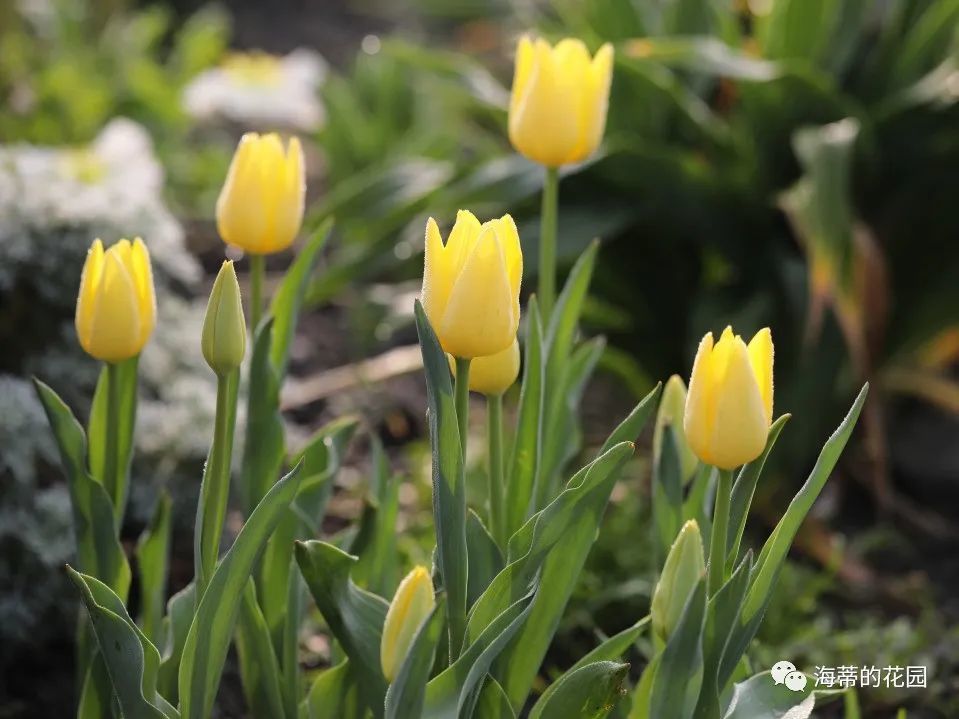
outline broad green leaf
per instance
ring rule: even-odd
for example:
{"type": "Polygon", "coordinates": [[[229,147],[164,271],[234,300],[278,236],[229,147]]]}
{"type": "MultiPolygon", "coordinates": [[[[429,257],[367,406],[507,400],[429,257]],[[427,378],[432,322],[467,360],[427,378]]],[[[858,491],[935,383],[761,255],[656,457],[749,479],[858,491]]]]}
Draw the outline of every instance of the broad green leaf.
{"type": "Polygon", "coordinates": [[[575,663],[567,673],[571,672],[591,663],[619,659],[632,647],[650,623],[650,616],[648,615],[633,625],[610,637],[575,663]]]}
{"type": "Polygon", "coordinates": [[[257,602],[255,583],[250,579],[243,591],[236,631],[236,646],[243,688],[250,710],[254,716],[282,718],[286,715],[281,695],[279,666],[266,621],[257,602]]]}
{"type": "Polygon", "coordinates": [[[672,427],[667,424],[662,439],[662,448],[653,467],[652,486],[652,512],[657,568],[661,568],[682,525],[683,484],[681,460],[676,435],[672,427]]]}
{"type": "Polygon", "coordinates": [[[784,515],[763,548],[754,569],[743,611],[743,617],[746,623],[764,608],[771,593],[774,580],[802,523],[832,472],[852,432],[866,399],[869,387],[868,382],[862,389],[842,423],[826,442],[808,479],[793,499],[784,515]]]}
{"type": "Polygon", "coordinates": [[[563,675],[547,689],[533,707],[529,715],[529,719],[601,719],[609,714],[624,692],[623,688],[630,665],[608,661],[599,661],[584,665],[563,675]]]}
{"type": "MultiPolygon", "coordinates": [[[[695,712],[695,719],[719,719],[721,715],[720,698],[726,686],[720,685],[718,679],[721,664],[724,658],[729,638],[738,622],[743,598],[747,589],[749,576],[752,564],[752,553],[747,551],[746,556],[729,578],[707,604],[706,619],[703,635],[703,679],[695,712]]],[[[739,657],[730,657],[731,661],[738,662],[739,657]]]]}
{"type": "Polygon", "coordinates": [[[158,684],[160,693],[172,703],[178,703],[178,674],[184,646],[194,617],[196,604],[195,585],[191,583],[168,600],[166,615],[163,620],[163,628],[165,636],[164,649],[160,666],[158,684]]]}
{"type": "Polygon", "coordinates": [[[306,697],[300,706],[300,719],[339,719],[361,717],[364,706],[359,697],[359,688],[348,659],[339,664],[322,672],[314,681],[306,697]]]}
{"type": "Polygon", "coordinates": [[[183,650],[178,679],[180,708],[184,719],[206,719],[210,715],[239,610],[244,588],[269,537],[296,495],[300,478],[298,466],[274,485],[255,509],[238,535],[233,545],[218,565],[207,589],[200,601],[183,650]]]}
{"type": "Polygon", "coordinates": [[[739,80],[757,82],[768,82],[782,75],[779,66],[775,63],[749,56],[736,50],[720,40],[712,37],[646,37],[626,43],[624,56],[631,62],[656,62],[675,68],[701,73],[711,77],[727,77],[739,80]]]}
{"type": "Polygon", "coordinates": [[[159,497],[151,522],[138,541],[136,550],[138,570],[140,581],[141,618],[140,625],[144,633],[156,647],[162,648],[164,639],[162,629],[163,612],[166,598],[167,571],[169,560],[171,524],[171,497],[164,490],[159,497]]]}
{"type": "Polygon", "coordinates": [[[942,59],[943,50],[955,39],[955,29],[959,20],[959,0],[940,0],[928,4],[918,21],[913,24],[895,55],[891,79],[897,84],[902,85],[916,80],[923,74],[933,68],[938,61],[942,59]]]}
{"type": "Polygon", "coordinates": [[[529,300],[523,363],[523,373],[514,442],[508,472],[505,495],[509,500],[506,504],[506,530],[509,537],[524,524],[531,511],[537,472],[539,468],[542,439],[545,373],[545,363],[543,353],[544,340],[538,305],[534,296],[529,300]]]}
{"type": "Polygon", "coordinates": [[[88,663],[88,669],[81,688],[76,715],[77,719],[102,719],[111,715],[116,698],[107,668],[99,651],[95,651],[88,663]]]}
{"type": "Polygon", "coordinates": [[[494,577],[503,569],[503,559],[501,551],[478,515],[471,508],[467,514],[467,522],[466,533],[469,556],[468,597],[468,605],[472,606],[490,584],[494,577]]]}
{"type": "Polygon", "coordinates": [[[422,715],[426,687],[434,663],[436,651],[444,629],[444,602],[442,598],[421,623],[413,639],[407,654],[400,666],[393,682],[389,687],[385,699],[384,719],[415,719],[422,715]]]}
{"type": "Polygon", "coordinates": [[[422,719],[458,719],[472,694],[489,670],[492,663],[526,620],[533,605],[535,590],[530,590],[526,595],[518,599],[486,626],[476,639],[465,649],[457,660],[428,684],[425,708],[422,719]]]}
{"type": "Polygon", "coordinates": [[[287,597],[286,601],[287,619],[284,623],[282,642],[278,656],[281,675],[281,690],[287,717],[296,718],[302,690],[299,654],[299,635],[305,597],[305,586],[296,564],[295,556],[291,553],[289,560],[289,568],[287,580],[287,597]]]}
{"type": "Polygon", "coordinates": [[[688,719],[693,716],[703,677],[703,652],[701,643],[704,625],[706,601],[705,580],[700,581],[689,597],[680,620],[662,652],[653,682],[650,700],[650,717],[669,717],[677,719],[688,719]]]}
{"type": "Polygon", "coordinates": [[[311,277],[320,258],[320,252],[331,232],[333,223],[331,219],[327,219],[317,229],[298,252],[295,260],[285,274],[274,294],[270,306],[270,314],[273,318],[273,336],[270,349],[270,361],[279,383],[285,378],[289,357],[289,348],[294,335],[299,314],[311,277]]]}
{"type": "Polygon", "coordinates": [[[362,699],[377,716],[381,716],[387,685],[380,666],[380,646],[383,625],[389,604],[380,597],[356,586],[349,577],[357,559],[334,546],[320,541],[296,542],[296,559],[302,574],[330,631],[343,647],[357,680],[363,688],[362,699]]]}
{"type": "Polygon", "coordinates": [[[447,608],[451,647],[459,645],[464,634],[467,605],[467,574],[468,556],[466,544],[466,495],[464,469],[450,371],[446,353],[442,349],[418,299],[415,305],[416,324],[423,357],[428,399],[428,415],[431,442],[434,521],[437,543],[437,564],[447,596],[447,608]]]}
{"type": "Polygon", "coordinates": [[[758,458],[741,469],[732,489],[727,540],[727,545],[730,549],[727,558],[727,571],[731,571],[738,559],[739,550],[753,496],[767,458],[771,452],[783,428],[791,415],[785,414],[778,418],[770,428],[765,449],[758,458]]]}
{"type": "Polygon", "coordinates": [[[832,0],[779,0],[771,6],[771,11],[759,19],[757,32],[764,51],[763,55],[775,60],[800,59],[817,64],[832,34],[839,15],[832,0]]]}
{"type": "Polygon", "coordinates": [[[734,687],[732,697],[723,719],[809,719],[816,702],[813,689],[814,682],[808,681],[803,689],[795,691],[782,684],[776,684],[769,672],[763,672],[752,677],[745,682],[737,683],[734,687]]]}
{"type": "Polygon", "coordinates": [[[247,420],[242,466],[239,480],[239,491],[246,516],[250,516],[254,509],[280,475],[285,451],[283,422],[279,412],[279,392],[280,380],[271,362],[271,347],[275,320],[268,315],[256,330],[249,370],[247,420]]]}
{"type": "Polygon", "coordinates": [[[119,433],[117,440],[117,466],[120,483],[111,490],[105,477],[106,422],[108,398],[108,372],[105,365],[101,371],[94,394],[87,430],[89,442],[89,469],[92,476],[107,488],[115,511],[118,525],[122,523],[126,501],[132,455],[137,403],[137,376],[139,356],[115,364],[115,376],[118,383],[119,433]]]}
{"type": "Polygon", "coordinates": [[[662,655],[661,651],[653,657],[644,669],[639,681],[631,697],[631,707],[628,719],[657,719],[650,714],[650,707],[651,695],[662,655]]]}
{"type": "Polygon", "coordinates": [[[654,388],[644,397],[640,401],[630,413],[609,435],[597,454],[599,456],[605,453],[614,445],[624,441],[635,442],[639,437],[648,421],[657,407],[662,385],[659,381],[654,388]]]}
{"type": "MultiPolygon", "coordinates": [[[[509,558],[518,557],[525,571],[518,573],[541,571],[540,588],[529,618],[520,629],[516,637],[497,660],[494,674],[507,693],[514,708],[518,710],[523,704],[551,641],[596,536],[611,492],[622,466],[633,453],[634,444],[622,441],[587,467],[585,474],[573,478],[562,493],[539,515],[535,516],[510,541],[509,558]]],[[[512,561],[491,584],[490,590],[497,591],[498,578],[518,564],[512,561]]],[[[474,612],[470,619],[470,627],[478,614],[474,612]]]]}
{"type": "Polygon", "coordinates": [[[160,660],[159,653],[130,618],[121,599],[107,585],[92,577],[79,573],[68,566],[68,573],[79,591],[90,616],[105,665],[125,719],[173,719],[180,716],[157,692],[157,676],[160,660]]]}
{"type": "Polygon", "coordinates": [[[683,504],[683,520],[695,519],[699,525],[704,541],[704,548],[708,554],[708,546],[711,534],[711,518],[718,475],[717,469],[703,463],[700,463],[683,504]]]}
{"type": "Polygon", "coordinates": [[[325,425],[315,432],[302,450],[290,460],[290,465],[302,461],[304,478],[301,483],[301,488],[294,502],[293,509],[314,536],[321,533],[323,515],[345,452],[359,424],[359,419],[354,416],[345,416],[337,419],[325,425]]]}
{"type": "Polygon", "coordinates": [[[400,478],[391,476],[386,456],[379,438],[374,436],[372,440],[372,475],[361,523],[360,534],[368,533],[363,548],[349,551],[359,556],[359,562],[353,572],[354,581],[381,596],[392,596],[399,582],[399,560],[396,544],[396,523],[398,519],[400,478]]]}
{"type": "Polygon", "coordinates": [[[87,447],[83,429],[67,406],[51,388],[39,380],[33,380],[58,446],[71,497],[79,570],[105,583],[123,599],[127,597],[131,576],[129,565],[119,540],[113,506],[105,488],[87,473],[87,447]]]}
{"type": "Polygon", "coordinates": [[[492,676],[488,675],[479,694],[473,716],[479,719],[516,719],[516,715],[501,685],[492,677],[492,676]]]}

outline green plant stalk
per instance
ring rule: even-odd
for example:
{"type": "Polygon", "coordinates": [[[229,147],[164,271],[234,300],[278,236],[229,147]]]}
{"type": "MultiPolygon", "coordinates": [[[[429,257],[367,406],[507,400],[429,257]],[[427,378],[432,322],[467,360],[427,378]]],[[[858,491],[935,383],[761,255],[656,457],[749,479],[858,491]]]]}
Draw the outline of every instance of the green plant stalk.
{"type": "Polygon", "coordinates": [[[235,370],[230,373],[218,376],[214,437],[202,480],[195,548],[197,555],[196,563],[197,600],[198,604],[216,566],[229,491],[231,462],[235,424],[238,379],[239,371],[235,370]]]}
{"type": "Polygon", "coordinates": [[[114,515],[116,519],[116,533],[120,531],[120,523],[123,515],[125,494],[124,479],[120,475],[121,470],[118,456],[119,444],[120,400],[119,373],[118,366],[113,363],[106,363],[107,379],[107,409],[104,460],[104,472],[103,483],[108,495],[113,503],[114,515]]]}
{"type": "Polygon", "coordinates": [[[556,295],[556,253],[559,175],[557,168],[547,167],[546,171],[542,199],[539,256],[538,285],[538,299],[544,320],[548,325],[556,295]]]}
{"type": "Polygon", "coordinates": [[[265,256],[258,254],[250,254],[250,321],[251,333],[255,333],[262,316],[263,294],[263,289],[265,273],[265,256]]]}
{"type": "Polygon", "coordinates": [[[712,597],[722,586],[725,579],[725,564],[727,531],[729,519],[733,471],[729,470],[718,468],[718,482],[716,490],[709,555],[708,574],[708,596],[712,597]]]}
{"type": "MultiPolygon", "coordinates": [[[[456,374],[455,378],[454,399],[460,444],[462,466],[465,474],[469,410],[469,375],[471,359],[456,357],[455,362],[456,374]]],[[[449,611],[450,657],[451,662],[458,658],[466,630],[465,601],[462,606],[454,606],[452,601],[449,611]]],[[[463,503],[461,515],[465,518],[465,492],[460,494],[463,503]]]]}
{"type": "Polygon", "coordinates": [[[502,395],[497,394],[487,397],[488,460],[490,514],[489,519],[490,530],[497,545],[503,548],[506,540],[504,502],[503,444],[502,395]]]}

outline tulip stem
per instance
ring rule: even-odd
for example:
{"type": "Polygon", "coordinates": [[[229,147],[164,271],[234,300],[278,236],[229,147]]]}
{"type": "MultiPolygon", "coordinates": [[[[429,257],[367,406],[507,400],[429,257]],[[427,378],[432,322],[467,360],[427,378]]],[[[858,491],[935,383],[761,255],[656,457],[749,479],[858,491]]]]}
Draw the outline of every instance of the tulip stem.
{"type": "Polygon", "coordinates": [[[454,392],[460,443],[462,464],[465,468],[466,460],[469,406],[469,384],[470,358],[457,358],[455,360],[456,365],[455,384],[454,392]]]}
{"type": "Polygon", "coordinates": [[[489,500],[490,506],[489,527],[496,544],[504,549],[506,529],[503,525],[504,518],[503,505],[503,463],[502,394],[489,395],[487,400],[489,483],[489,500]]]}
{"type": "Polygon", "coordinates": [[[547,166],[543,189],[541,214],[539,266],[538,277],[538,300],[544,320],[548,322],[555,302],[556,290],[556,255],[559,176],[557,168],[547,166]]]}
{"type": "Polygon", "coordinates": [[[118,365],[108,361],[106,368],[107,401],[106,414],[106,425],[104,455],[104,470],[103,483],[108,495],[113,503],[117,526],[115,531],[120,532],[120,524],[124,511],[123,502],[124,494],[120,472],[118,452],[119,448],[120,414],[120,379],[118,365]]]}
{"type": "Polygon", "coordinates": [[[197,513],[198,525],[195,530],[195,568],[197,588],[196,597],[199,602],[216,566],[229,492],[230,474],[236,411],[239,370],[234,370],[218,376],[216,409],[213,441],[204,470],[197,513]]]}
{"type": "Polygon", "coordinates": [[[714,596],[722,586],[725,580],[725,559],[732,484],[732,470],[723,469],[719,468],[714,507],[709,555],[708,576],[708,593],[710,597],[714,596]]]}
{"type": "Polygon", "coordinates": [[[254,337],[262,315],[263,291],[264,278],[265,274],[265,259],[263,255],[257,254],[250,254],[250,327],[254,337]]]}

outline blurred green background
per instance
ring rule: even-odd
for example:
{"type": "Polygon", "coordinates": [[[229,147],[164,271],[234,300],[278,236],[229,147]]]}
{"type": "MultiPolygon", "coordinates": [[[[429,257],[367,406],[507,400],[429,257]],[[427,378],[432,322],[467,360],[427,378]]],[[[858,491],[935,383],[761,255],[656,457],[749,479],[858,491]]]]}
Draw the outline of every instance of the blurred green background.
{"type": "MultiPolygon", "coordinates": [[[[61,571],[72,552],[68,499],[29,375],[40,374],[84,414],[97,369],[76,347],[71,320],[82,258],[93,237],[144,236],[155,259],[160,307],[159,330],[141,362],[143,384],[133,505],[124,537],[136,537],[159,486],[170,486],[181,509],[172,590],[190,579],[190,525],[215,394],[196,341],[211,272],[224,253],[213,224],[213,206],[233,147],[243,130],[277,129],[304,138],[309,168],[310,225],[332,214],[338,221],[295,346],[286,415],[294,438],[340,413],[356,413],[387,445],[393,467],[409,477],[401,491],[401,548],[411,559],[428,560],[431,540],[422,382],[416,370],[411,310],[421,271],[423,226],[429,214],[447,228],[461,206],[485,217],[510,211],[520,224],[530,288],[536,272],[540,169],[512,152],[504,133],[514,46],[523,31],[615,43],[616,63],[605,143],[592,161],[565,170],[560,191],[560,256],[565,266],[596,236],[603,242],[583,331],[608,337],[600,374],[585,392],[585,441],[602,436],[634,396],[673,373],[687,374],[697,339],[730,323],[745,336],[768,324],[776,342],[776,408],[796,415],[781,438],[748,531],[762,539],[774,524],[862,381],[874,384],[857,436],[804,528],[751,658],[761,667],[787,656],[799,666],[927,665],[928,689],[864,690],[858,697],[863,717],[888,717],[900,705],[917,718],[959,717],[959,211],[959,0],[399,0],[241,0],[211,6],[188,0],[8,0],[0,5],[0,470],[0,717],[68,716],[69,691],[51,697],[45,688],[69,686],[75,602],[61,571]]],[[[645,613],[653,581],[648,524],[648,467],[642,458],[627,469],[602,531],[543,676],[645,613]]],[[[327,530],[337,532],[358,516],[366,488],[367,448],[360,444],[336,494],[327,530]]],[[[235,679],[221,690],[220,717],[244,717],[235,679]]],[[[303,636],[303,663],[315,666],[329,656],[319,633],[303,636]]]]}

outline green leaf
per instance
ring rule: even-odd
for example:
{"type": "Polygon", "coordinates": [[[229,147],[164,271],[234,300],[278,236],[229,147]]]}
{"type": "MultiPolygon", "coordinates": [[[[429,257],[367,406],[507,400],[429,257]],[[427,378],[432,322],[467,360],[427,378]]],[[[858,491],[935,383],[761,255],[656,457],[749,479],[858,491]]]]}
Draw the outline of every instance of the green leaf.
{"type": "Polygon", "coordinates": [[[781,77],[781,70],[777,64],[769,61],[755,58],[739,52],[720,40],[712,37],[646,37],[627,45],[625,55],[627,63],[646,62],[655,62],[675,68],[693,71],[711,77],[726,77],[743,81],[766,82],[781,77]]]}
{"type": "Polygon", "coordinates": [[[371,591],[382,596],[392,596],[399,583],[399,560],[396,543],[396,525],[399,509],[399,490],[401,482],[400,477],[392,477],[382,444],[378,437],[372,436],[372,465],[373,471],[361,523],[361,535],[367,527],[368,535],[362,551],[351,551],[359,556],[359,562],[353,573],[354,580],[371,591]]]}
{"type": "Polygon", "coordinates": [[[77,549],[78,565],[81,571],[102,581],[125,600],[129,589],[131,576],[129,565],[119,540],[113,506],[103,486],[89,475],[86,468],[87,450],[86,440],[81,426],[67,406],[51,388],[39,380],[33,380],[60,451],[62,465],[67,477],[72,506],[77,549]]]}
{"type": "MultiPolygon", "coordinates": [[[[117,446],[118,472],[122,481],[115,489],[116,495],[111,498],[118,524],[122,523],[126,501],[132,455],[137,403],[137,378],[139,355],[116,364],[114,376],[118,383],[119,413],[117,446]]],[[[105,470],[106,424],[108,397],[108,370],[105,364],[100,373],[94,394],[87,430],[89,441],[89,472],[97,481],[106,486],[104,475],[105,470]]]]}
{"type": "Polygon", "coordinates": [[[388,689],[385,701],[385,719],[415,719],[421,716],[425,698],[425,692],[435,658],[436,650],[444,628],[444,600],[442,598],[421,623],[393,682],[388,689]]]}
{"type": "Polygon", "coordinates": [[[250,578],[243,591],[236,631],[236,645],[243,688],[250,711],[255,716],[283,718],[286,714],[280,688],[280,673],[277,658],[266,621],[256,599],[256,587],[250,578]]]}
{"type": "Polygon", "coordinates": [[[79,591],[90,616],[105,665],[125,719],[172,719],[180,715],[157,692],[156,686],[160,657],[156,649],[136,626],[127,613],[122,600],[106,585],[93,577],[77,572],[68,566],[67,571],[79,591]]]}
{"type": "Polygon", "coordinates": [[[434,522],[437,542],[437,565],[447,597],[451,648],[457,646],[463,637],[467,607],[467,572],[468,556],[466,542],[466,496],[464,470],[451,376],[447,358],[427,318],[421,303],[417,300],[415,306],[416,324],[423,356],[428,398],[428,415],[431,443],[434,522]]]}
{"type": "Polygon", "coordinates": [[[270,361],[279,383],[285,378],[289,357],[289,348],[295,332],[297,320],[311,277],[320,258],[320,252],[331,232],[333,224],[332,219],[326,219],[306,242],[285,274],[274,294],[270,306],[270,314],[273,318],[273,338],[270,349],[270,361]]]}
{"type": "Polygon", "coordinates": [[[363,705],[359,697],[359,688],[349,661],[345,660],[336,666],[322,672],[312,684],[307,696],[300,708],[300,719],[342,719],[362,716],[363,705]]]}
{"type": "Polygon", "coordinates": [[[99,651],[95,651],[90,658],[88,670],[81,688],[76,715],[77,719],[101,719],[111,716],[116,698],[107,668],[99,651]]]}
{"type": "Polygon", "coordinates": [[[191,583],[171,598],[167,604],[167,613],[163,620],[163,626],[165,637],[163,658],[160,665],[158,685],[161,693],[172,702],[178,702],[178,674],[184,646],[194,617],[196,604],[195,584],[191,583]]]}
{"type": "Polygon", "coordinates": [[[629,414],[609,435],[597,454],[598,457],[608,451],[611,447],[624,441],[636,442],[657,406],[662,386],[662,382],[658,382],[655,387],[646,394],[629,414]]]}
{"type": "Polygon", "coordinates": [[[630,665],[608,661],[599,661],[587,664],[565,674],[548,688],[532,708],[528,719],[601,719],[609,714],[624,692],[623,688],[630,665]]]}
{"type": "Polygon", "coordinates": [[[164,491],[160,495],[151,522],[138,541],[136,552],[140,585],[141,616],[140,625],[144,633],[156,647],[162,647],[164,639],[162,629],[163,610],[166,598],[167,575],[170,547],[171,519],[171,499],[168,493],[164,491]]]}
{"type": "Polygon", "coordinates": [[[658,462],[654,464],[652,482],[652,513],[657,567],[661,568],[678,533],[683,522],[683,489],[682,466],[676,434],[672,426],[667,425],[662,437],[662,448],[658,456],[658,462]]]}
{"type": "Polygon", "coordinates": [[[633,625],[610,637],[575,663],[567,673],[571,672],[591,663],[617,659],[623,656],[634,644],[650,623],[651,619],[648,615],[633,625]]]}
{"type": "Polygon", "coordinates": [[[807,681],[806,687],[799,691],[794,691],[782,684],[776,684],[769,672],[763,672],[735,685],[730,703],[722,719],[809,719],[815,704],[815,699],[812,681],[807,681]]]}
{"type": "Polygon", "coordinates": [[[786,414],[778,418],[770,428],[765,449],[760,457],[742,468],[733,486],[731,498],[727,543],[730,548],[727,558],[727,571],[731,571],[738,558],[739,550],[754,492],[766,461],[790,415],[786,414]]]}
{"type": "Polygon", "coordinates": [[[334,546],[320,541],[296,542],[295,556],[301,572],[331,632],[343,648],[359,683],[363,688],[363,699],[376,716],[381,716],[387,685],[380,666],[380,646],[383,625],[389,604],[380,597],[357,587],[350,578],[350,573],[357,559],[334,546]]]}
{"type": "Polygon", "coordinates": [[[347,448],[359,424],[359,419],[353,415],[334,420],[317,430],[304,447],[290,462],[291,465],[297,462],[303,462],[303,478],[300,490],[294,502],[293,509],[313,535],[320,535],[322,528],[322,521],[326,505],[333,488],[335,478],[340,468],[347,448]]]}
{"type": "Polygon", "coordinates": [[[693,716],[703,677],[703,653],[701,641],[703,632],[706,602],[705,580],[701,580],[688,598],[680,620],[662,652],[653,682],[650,700],[650,717],[669,717],[677,719],[687,719],[693,716]]]}
{"type": "Polygon", "coordinates": [[[494,578],[503,568],[503,557],[501,551],[478,515],[472,509],[468,510],[466,532],[469,556],[468,597],[468,603],[471,607],[490,584],[494,578]]]}
{"type": "Polygon", "coordinates": [[[199,719],[209,717],[235,625],[244,589],[258,558],[271,534],[296,495],[300,478],[298,466],[274,485],[253,512],[237,537],[233,545],[218,565],[200,602],[184,646],[179,672],[179,694],[180,708],[184,719],[199,719]]]}
{"type": "Polygon", "coordinates": [[[256,331],[249,371],[247,417],[242,466],[239,482],[239,490],[246,517],[250,515],[280,474],[285,452],[284,427],[279,410],[279,394],[280,380],[271,362],[271,348],[274,326],[273,317],[266,317],[256,331]]]}
{"type": "Polygon", "coordinates": [[[487,675],[486,680],[479,694],[473,715],[479,719],[516,719],[516,715],[501,685],[491,676],[487,675]]]}
{"type": "Polygon", "coordinates": [[[527,618],[533,605],[535,590],[530,590],[525,596],[521,597],[487,625],[475,640],[465,649],[457,660],[428,684],[425,708],[422,719],[458,719],[464,707],[495,659],[520,628],[527,618]]]}
{"type": "Polygon", "coordinates": [[[793,499],[782,518],[764,546],[754,569],[743,611],[744,623],[748,622],[764,608],[772,591],[774,581],[799,528],[832,472],[852,432],[866,399],[869,386],[867,382],[863,387],[842,423],[826,442],[808,479],[793,499]]]}
{"type": "Polygon", "coordinates": [[[516,436],[509,465],[505,495],[509,500],[506,504],[506,532],[509,537],[527,520],[531,511],[537,472],[539,468],[542,439],[545,373],[545,365],[543,353],[543,331],[537,302],[534,295],[529,302],[521,390],[517,415],[516,436]]]}

